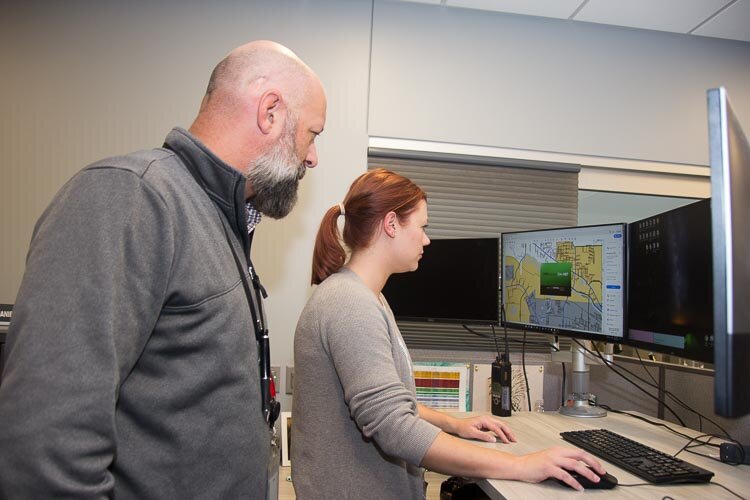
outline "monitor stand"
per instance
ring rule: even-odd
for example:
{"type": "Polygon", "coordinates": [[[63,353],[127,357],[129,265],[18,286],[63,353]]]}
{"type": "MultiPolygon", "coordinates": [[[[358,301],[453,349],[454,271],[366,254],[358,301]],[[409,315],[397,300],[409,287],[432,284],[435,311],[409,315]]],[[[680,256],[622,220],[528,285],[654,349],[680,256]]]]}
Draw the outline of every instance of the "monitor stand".
{"type": "MultiPolygon", "coordinates": [[[[588,401],[594,397],[589,391],[589,368],[587,366],[583,348],[575,343],[571,343],[572,363],[572,372],[571,379],[573,392],[566,395],[566,402],[564,406],[560,407],[559,413],[568,416],[589,418],[606,416],[607,412],[603,409],[597,406],[591,406],[588,401]]],[[[582,343],[590,348],[588,340],[582,343]]]]}

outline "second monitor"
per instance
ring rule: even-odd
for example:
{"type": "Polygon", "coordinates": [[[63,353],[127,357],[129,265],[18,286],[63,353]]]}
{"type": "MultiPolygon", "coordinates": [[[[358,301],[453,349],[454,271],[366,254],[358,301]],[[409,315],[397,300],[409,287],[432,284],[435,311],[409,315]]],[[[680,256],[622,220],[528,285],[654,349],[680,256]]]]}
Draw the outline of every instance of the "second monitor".
{"type": "Polygon", "coordinates": [[[625,299],[626,233],[625,224],[604,225],[503,233],[501,246],[502,262],[502,304],[505,310],[505,323],[509,326],[532,331],[617,342],[621,342],[625,331],[625,299]]]}
{"type": "Polygon", "coordinates": [[[713,309],[711,199],[706,199],[629,224],[628,343],[638,347],[706,362],[713,362],[713,309]]]}
{"type": "Polygon", "coordinates": [[[472,238],[468,239],[436,239],[424,248],[424,254],[416,271],[391,275],[382,291],[397,320],[418,321],[475,325],[495,325],[499,323],[498,291],[499,242],[497,238],[472,238]]]}

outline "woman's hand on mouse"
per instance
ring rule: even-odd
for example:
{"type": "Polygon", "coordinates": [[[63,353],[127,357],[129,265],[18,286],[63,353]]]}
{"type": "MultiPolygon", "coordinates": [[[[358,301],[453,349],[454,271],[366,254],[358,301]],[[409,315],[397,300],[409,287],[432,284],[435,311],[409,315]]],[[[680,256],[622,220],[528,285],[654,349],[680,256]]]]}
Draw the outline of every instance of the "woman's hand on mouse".
{"type": "Polygon", "coordinates": [[[569,471],[574,471],[595,483],[600,480],[599,476],[606,472],[600,463],[590,454],[580,449],[560,447],[555,447],[519,457],[517,463],[516,478],[523,481],[535,483],[551,478],[560,480],[579,491],[584,489],[573,477],[569,471]]]}

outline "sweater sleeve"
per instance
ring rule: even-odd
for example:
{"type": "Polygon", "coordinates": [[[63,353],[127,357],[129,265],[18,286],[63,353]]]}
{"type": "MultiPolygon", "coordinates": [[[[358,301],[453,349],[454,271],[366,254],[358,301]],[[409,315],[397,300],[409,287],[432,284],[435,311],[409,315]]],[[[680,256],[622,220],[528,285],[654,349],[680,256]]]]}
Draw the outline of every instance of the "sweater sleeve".
{"type": "Polygon", "coordinates": [[[369,290],[363,291],[346,286],[330,297],[331,302],[324,306],[321,328],[324,346],[334,365],[343,389],[345,401],[352,416],[365,437],[373,439],[386,454],[403,459],[414,465],[419,465],[440,430],[418,416],[415,397],[401,380],[395,366],[386,317],[369,290]]]}
{"type": "Polygon", "coordinates": [[[64,186],[36,225],[8,337],[7,356],[0,393],[0,498],[111,498],[114,482],[109,469],[116,454],[115,410],[119,387],[136,362],[158,318],[165,294],[174,252],[173,226],[162,199],[143,179],[132,171],[103,167],[83,170],[64,186]]]}

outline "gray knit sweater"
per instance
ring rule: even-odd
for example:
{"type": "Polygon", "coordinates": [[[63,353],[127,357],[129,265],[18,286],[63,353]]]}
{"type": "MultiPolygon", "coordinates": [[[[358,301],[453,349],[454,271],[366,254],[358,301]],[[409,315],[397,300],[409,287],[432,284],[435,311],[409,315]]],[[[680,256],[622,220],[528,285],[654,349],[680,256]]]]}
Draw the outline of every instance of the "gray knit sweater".
{"type": "Polygon", "coordinates": [[[344,268],[319,285],[304,309],[298,323],[294,340],[295,378],[291,439],[292,476],[297,497],[303,500],[317,498],[395,499],[424,498],[423,471],[418,465],[440,430],[418,416],[411,360],[389,307],[382,305],[354,272],[344,268]]]}

